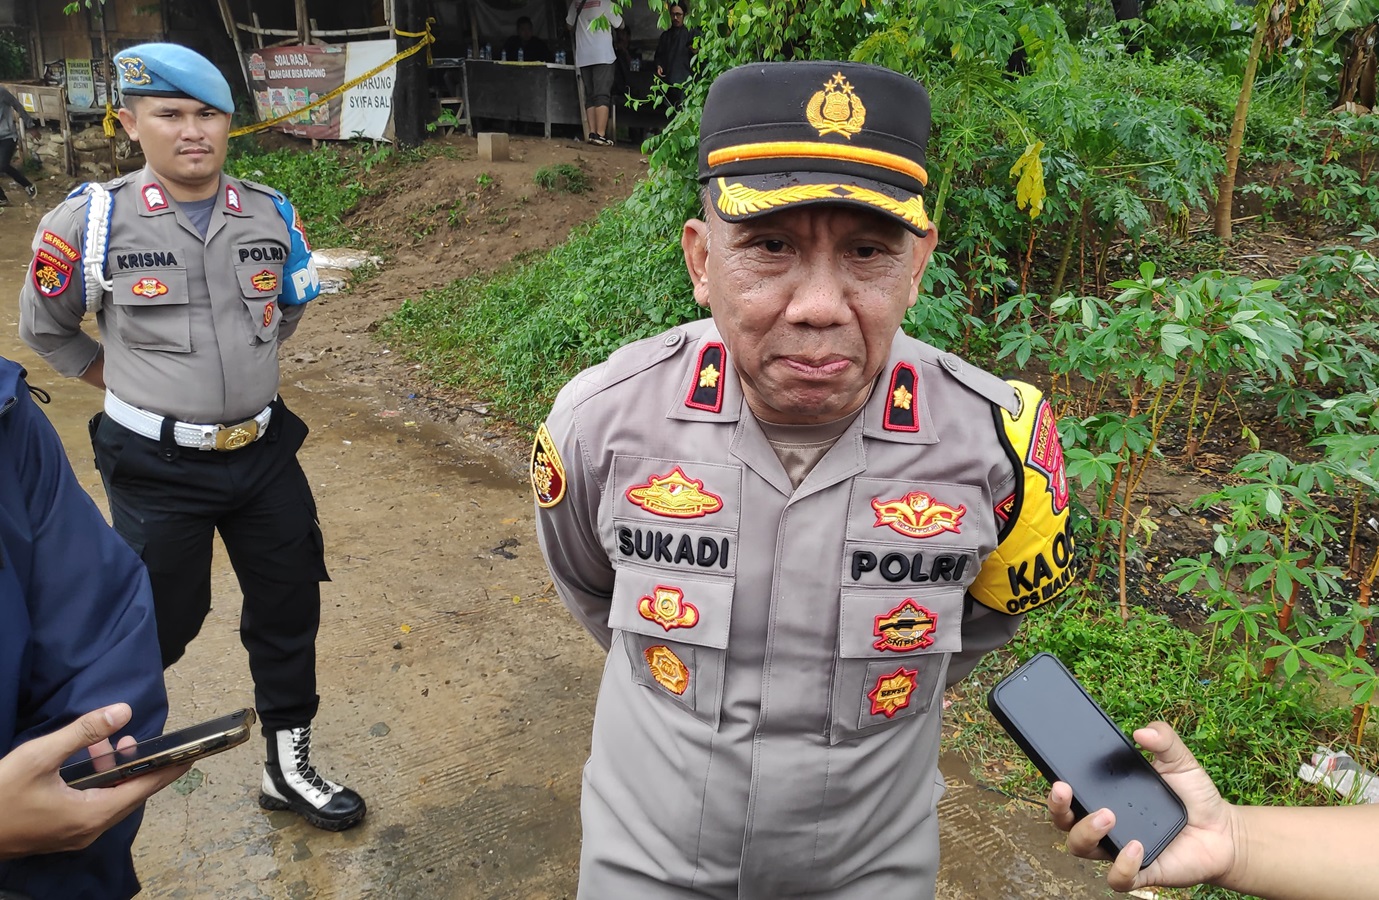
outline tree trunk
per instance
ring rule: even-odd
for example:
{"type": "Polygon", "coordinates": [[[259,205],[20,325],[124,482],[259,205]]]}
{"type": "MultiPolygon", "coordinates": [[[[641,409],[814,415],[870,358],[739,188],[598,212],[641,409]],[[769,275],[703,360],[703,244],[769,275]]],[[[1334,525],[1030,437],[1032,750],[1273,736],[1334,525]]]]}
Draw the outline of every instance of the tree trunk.
{"type": "MultiPolygon", "coordinates": [[[[397,62],[393,95],[394,144],[400,149],[416,148],[421,145],[425,135],[423,122],[428,110],[426,51],[421,51],[397,62]]],[[[425,0],[395,0],[394,27],[401,32],[421,32],[425,30],[425,0]]],[[[415,44],[418,38],[398,37],[397,41],[399,53],[415,44]]]]}
{"type": "Polygon", "coordinates": [[[1215,235],[1222,240],[1229,240],[1232,235],[1232,217],[1233,195],[1238,162],[1243,143],[1243,138],[1252,89],[1262,49],[1266,23],[1259,20],[1256,24],[1254,38],[1250,49],[1240,94],[1238,98],[1226,153],[1226,168],[1221,180],[1215,215],[1215,235]]]}

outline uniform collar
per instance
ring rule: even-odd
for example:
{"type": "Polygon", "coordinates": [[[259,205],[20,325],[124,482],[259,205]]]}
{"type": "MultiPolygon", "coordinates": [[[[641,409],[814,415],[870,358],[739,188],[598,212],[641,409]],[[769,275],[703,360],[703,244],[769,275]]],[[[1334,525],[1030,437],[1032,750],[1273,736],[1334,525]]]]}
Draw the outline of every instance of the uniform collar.
{"type": "MultiPolygon", "coordinates": [[[[146,166],[140,173],[137,182],[137,188],[139,196],[139,211],[142,216],[155,216],[176,211],[177,205],[152,169],[146,166]]],[[[249,215],[245,208],[245,188],[236,180],[229,177],[222,173],[219,181],[216,211],[229,215],[244,217],[249,215]]]]}
{"type": "MultiPolygon", "coordinates": [[[[865,438],[917,445],[937,443],[939,439],[927,401],[926,381],[935,374],[922,363],[916,343],[897,332],[886,364],[860,417],[865,438]]],[[[694,344],[694,331],[702,329],[697,342],[685,356],[683,372],[667,418],[675,420],[731,423],[750,416],[740,380],[730,360],[721,336],[710,318],[683,328],[694,344]]]]}

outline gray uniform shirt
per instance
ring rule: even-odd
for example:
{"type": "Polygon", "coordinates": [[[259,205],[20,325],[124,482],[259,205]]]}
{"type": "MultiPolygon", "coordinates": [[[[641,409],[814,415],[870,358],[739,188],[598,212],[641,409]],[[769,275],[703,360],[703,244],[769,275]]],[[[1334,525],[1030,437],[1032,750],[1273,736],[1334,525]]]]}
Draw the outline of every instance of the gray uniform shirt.
{"type": "Polygon", "coordinates": [[[123,401],[154,413],[193,423],[230,425],[256,415],[276,396],[279,380],[277,346],[294,331],[305,306],[279,306],[291,242],[288,227],[273,202],[278,193],[268,187],[223,176],[205,238],[178,205],[168,195],[148,168],[107,184],[113,203],[105,271],[114,288],[96,297],[84,297],[81,264],[85,251],[87,195],[71,197],[43,218],[33,242],[36,258],[20,296],[20,336],[60,373],[73,377],[84,372],[99,351],[96,341],[80,329],[85,313],[94,311],[105,348],[104,378],[108,389],[123,401]]]}
{"type": "Polygon", "coordinates": [[[999,439],[997,404],[1013,412],[1020,404],[1009,384],[902,334],[894,339],[890,359],[864,409],[796,488],[752,415],[713,322],[705,320],[626,347],[564,388],[532,452],[539,539],[563,601],[608,650],[582,792],[581,898],[932,898],[939,860],[934,808],[943,788],[938,766],[942,689],[967,674],[983,654],[1011,638],[1020,619],[973,603],[964,593],[996,546],[1000,529],[994,506],[1013,492],[1020,466],[999,439]]]}

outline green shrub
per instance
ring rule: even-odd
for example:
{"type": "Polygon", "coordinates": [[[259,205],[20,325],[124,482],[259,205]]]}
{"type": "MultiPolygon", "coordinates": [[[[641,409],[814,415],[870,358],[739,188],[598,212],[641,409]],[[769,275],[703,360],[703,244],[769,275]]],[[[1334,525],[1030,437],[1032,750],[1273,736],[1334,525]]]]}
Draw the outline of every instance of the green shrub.
{"type": "Polygon", "coordinates": [[[579,166],[569,163],[561,163],[539,168],[534,175],[535,184],[548,191],[576,194],[587,192],[591,187],[588,176],[579,166]]]}

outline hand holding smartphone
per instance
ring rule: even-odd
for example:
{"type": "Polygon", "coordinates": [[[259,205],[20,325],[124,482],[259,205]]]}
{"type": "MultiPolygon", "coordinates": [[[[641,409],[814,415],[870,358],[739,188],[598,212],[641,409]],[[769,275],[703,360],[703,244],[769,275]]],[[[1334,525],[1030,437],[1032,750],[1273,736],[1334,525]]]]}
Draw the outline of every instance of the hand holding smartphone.
{"type": "Polygon", "coordinates": [[[60,770],[61,778],[72,788],[83,789],[109,786],[165,767],[184,764],[221,752],[244,742],[250,735],[256,716],[252,709],[242,709],[233,713],[187,728],[172,732],[85,760],[63,766],[60,770]]]}
{"type": "Polygon", "coordinates": [[[1130,840],[1139,840],[1146,850],[1140,868],[1147,867],[1187,824],[1187,813],[1183,803],[1140,752],[1055,656],[1041,652],[996,685],[987,696],[990,711],[1049,782],[1063,781],[1073,789],[1073,811],[1078,818],[1104,807],[1115,812],[1116,824],[1101,844],[1113,860],[1130,840]]]}

